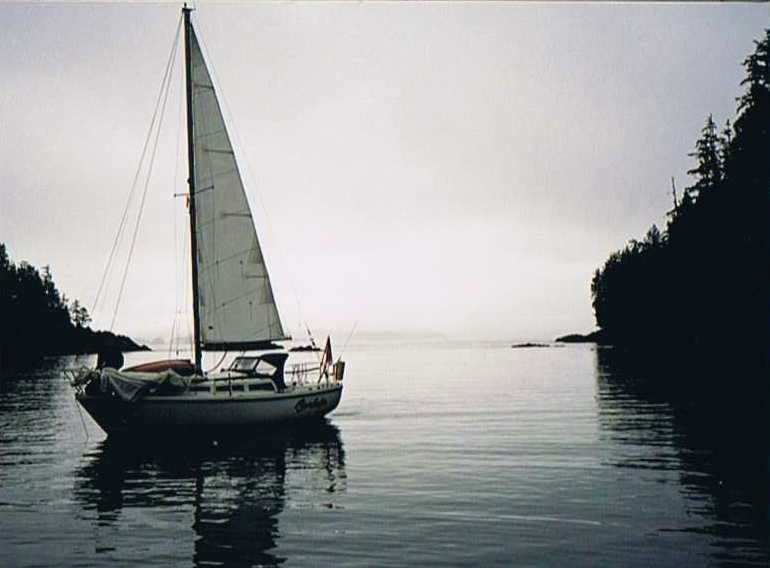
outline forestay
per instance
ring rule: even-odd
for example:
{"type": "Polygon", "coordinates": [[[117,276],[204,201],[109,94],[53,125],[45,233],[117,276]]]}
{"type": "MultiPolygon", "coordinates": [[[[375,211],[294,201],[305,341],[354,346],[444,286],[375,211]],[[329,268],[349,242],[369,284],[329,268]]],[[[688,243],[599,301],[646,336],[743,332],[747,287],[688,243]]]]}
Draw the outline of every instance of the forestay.
{"type": "Polygon", "coordinates": [[[212,81],[195,34],[191,29],[191,46],[192,110],[194,163],[195,210],[198,274],[198,293],[201,345],[203,349],[218,350],[255,348],[267,341],[286,338],[275,303],[267,270],[235,157],[212,81]]]}

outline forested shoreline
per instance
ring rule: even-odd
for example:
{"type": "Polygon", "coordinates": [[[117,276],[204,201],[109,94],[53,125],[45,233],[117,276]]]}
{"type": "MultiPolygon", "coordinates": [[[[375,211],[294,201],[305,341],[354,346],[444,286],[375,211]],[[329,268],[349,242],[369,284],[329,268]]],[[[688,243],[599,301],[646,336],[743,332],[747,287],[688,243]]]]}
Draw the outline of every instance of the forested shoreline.
{"type": "Polygon", "coordinates": [[[4,244],[0,243],[0,341],[0,370],[7,368],[24,368],[36,365],[44,356],[74,354],[95,353],[107,347],[125,351],[147,350],[127,337],[109,332],[92,330],[89,326],[90,318],[87,310],[77,300],[69,301],[56,287],[49,268],[45,266],[40,270],[26,262],[15,263],[10,259],[4,244]]]}
{"type": "Polygon", "coordinates": [[[770,230],[770,30],[766,30],[754,52],[743,61],[746,74],[742,84],[745,92],[738,99],[736,117],[719,127],[709,115],[690,155],[695,163],[689,173],[693,180],[680,197],[675,194],[664,231],[653,225],[641,241],[633,240],[622,249],[612,253],[594,275],[591,285],[592,304],[598,329],[592,338],[603,343],[649,351],[654,348],[686,356],[697,355],[711,361],[720,352],[740,366],[767,369],[768,355],[770,230]]]}

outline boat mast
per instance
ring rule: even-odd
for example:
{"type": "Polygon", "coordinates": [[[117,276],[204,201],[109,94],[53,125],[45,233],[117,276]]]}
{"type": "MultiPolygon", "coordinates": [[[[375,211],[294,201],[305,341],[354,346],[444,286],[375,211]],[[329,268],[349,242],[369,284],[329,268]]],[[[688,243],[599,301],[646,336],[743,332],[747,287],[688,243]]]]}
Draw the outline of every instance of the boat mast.
{"type": "Polygon", "coordinates": [[[190,17],[192,9],[185,4],[182,9],[185,29],[185,58],[186,80],[187,124],[188,158],[189,175],[188,179],[189,197],[189,208],[191,240],[192,295],[193,299],[193,332],[195,367],[197,372],[202,372],[201,361],[200,324],[198,294],[198,263],[196,229],[195,196],[194,155],[194,136],[192,99],[193,91],[191,61],[191,37],[193,32],[190,17]]]}

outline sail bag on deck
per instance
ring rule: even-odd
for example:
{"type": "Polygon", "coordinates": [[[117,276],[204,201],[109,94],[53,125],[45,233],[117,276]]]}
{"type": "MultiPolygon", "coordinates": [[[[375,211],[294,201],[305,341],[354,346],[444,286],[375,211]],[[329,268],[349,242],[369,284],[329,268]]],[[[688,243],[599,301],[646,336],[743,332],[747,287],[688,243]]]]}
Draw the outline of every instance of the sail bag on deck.
{"type": "Polygon", "coordinates": [[[160,373],[123,372],[110,368],[103,368],[100,373],[100,388],[103,393],[113,392],[123,401],[132,403],[137,402],[145,396],[154,392],[161,388],[182,391],[188,387],[188,380],[171,370],[160,373]]]}

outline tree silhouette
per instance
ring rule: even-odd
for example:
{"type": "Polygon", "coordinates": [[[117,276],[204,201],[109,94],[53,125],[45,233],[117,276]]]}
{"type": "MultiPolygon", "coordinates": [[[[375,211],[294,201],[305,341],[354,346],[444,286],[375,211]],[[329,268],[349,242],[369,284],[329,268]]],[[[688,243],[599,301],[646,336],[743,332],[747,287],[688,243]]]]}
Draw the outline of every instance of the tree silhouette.
{"type": "Polygon", "coordinates": [[[9,258],[5,244],[0,243],[0,331],[0,368],[33,366],[45,355],[97,352],[103,347],[110,346],[127,351],[141,348],[128,338],[105,332],[97,332],[89,329],[90,317],[86,309],[76,300],[70,304],[65,296],[56,287],[49,266],[44,266],[41,271],[23,261],[17,265],[9,258]]]}
{"type": "Polygon", "coordinates": [[[746,92],[738,99],[737,116],[733,124],[728,120],[720,134],[712,115],[708,116],[692,153],[696,165],[688,171],[693,181],[668,217],[666,229],[661,233],[654,225],[642,242],[632,241],[621,251],[614,252],[594,275],[591,285],[592,300],[596,321],[606,341],[625,346],[663,347],[669,352],[713,355],[717,352],[764,369],[767,365],[770,281],[770,118],[770,29],[744,62],[746,77],[742,82],[746,92]]]}
{"type": "Polygon", "coordinates": [[[723,165],[720,153],[721,146],[716,126],[710,114],[701,132],[701,137],[696,143],[696,150],[688,155],[697,159],[697,166],[686,173],[696,177],[696,182],[686,190],[697,199],[701,193],[708,192],[721,183],[723,172],[723,165]]]}
{"type": "Polygon", "coordinates": [[[74,325],[79,328],[87,327],[91,320],[90,316],[86,308],[81,305],[77,300],[74,300],[70,306],[69,304],[69,311],[71,319],[74,325]]]}

